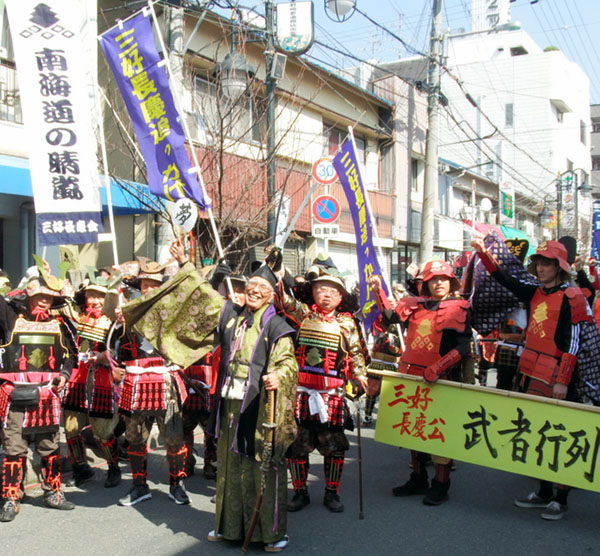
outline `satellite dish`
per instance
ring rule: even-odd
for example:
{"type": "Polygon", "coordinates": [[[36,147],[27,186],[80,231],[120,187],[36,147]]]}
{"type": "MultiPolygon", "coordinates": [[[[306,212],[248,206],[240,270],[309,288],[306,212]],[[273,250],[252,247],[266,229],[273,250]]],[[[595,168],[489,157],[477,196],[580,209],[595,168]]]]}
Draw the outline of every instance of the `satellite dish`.
{"type": "Polygon", "coordinates": [[[488,212],[492,210],[492,203],[490,199],[486,197],[485,197],[481,199],[480,204],[481,211],[488,212]]]}

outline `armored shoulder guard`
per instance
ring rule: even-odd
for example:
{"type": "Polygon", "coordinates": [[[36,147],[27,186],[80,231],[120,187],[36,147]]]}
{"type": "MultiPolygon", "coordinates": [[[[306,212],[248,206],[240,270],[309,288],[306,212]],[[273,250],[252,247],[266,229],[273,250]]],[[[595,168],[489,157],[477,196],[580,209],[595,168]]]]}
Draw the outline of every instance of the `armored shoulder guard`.
{"type": "Polygon", "coordinates": [[[424,301],[424,298],[418,297],[406,297],[399,300],[396,305],[395,310],[399,317],[400,321],[404,323],[407,322],[410,317],[413,313],[418,307],[420,303],[424,301]]]}
{"type": "Polygon", "coordinates": [[[465,329],[467,315],[467,311],[470,305],[468,301],[460,299],[448,299],[440,302],[437,312],[436,325],[437,330],[440,332],[447,329],[452,329],[462,333],[465,329]]]}
{"type": "Polygon", "coordinates": [[[571,313],[571,321],[573,325],[584,321],[587,322],[592,322],[592,315],[588,313],[588,305],[586,297],[580,288],[576,287],[568,287],[565,291],[565,293],[569,302],[571,313]]]}

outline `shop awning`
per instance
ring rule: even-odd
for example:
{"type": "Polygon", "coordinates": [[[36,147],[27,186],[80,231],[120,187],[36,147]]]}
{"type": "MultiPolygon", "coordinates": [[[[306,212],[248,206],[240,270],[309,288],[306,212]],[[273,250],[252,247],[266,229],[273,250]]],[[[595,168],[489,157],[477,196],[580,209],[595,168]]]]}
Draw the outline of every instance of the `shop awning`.
{"type": "MultiPolygon", "coordinates": [[[[537,240],[534,240],[522,231],[511,227],[500,225],[492,225],[476,222],[475,225],[475,229],[484,235],[486,235],[491,231],[493,231],[501,237],[505,239],[527,239],[529,243],[529,248],[527,253],[527,257],[535,254],[535,248],[537,244],[537,240]]],[[[472,225],[470,220],[464,220],[462,221],[470,227],[472,225]]]]}
{"type": "MultiPolygon", "coordinates": [[[[28,159],[4,155],[0,155],[0,194],[15,195],[33,198],[28,159]]],[[[111,179],[111,192],[114,215],[140,214],[153,212],[143,205],[132,195],[111,179]]],[[[106,194],[106,189],[101,187],[101,196],[103,207],[103,212],[107,213],[106,194]]],[[[126,181],[150,195],[147,185],[126,181]]]]}

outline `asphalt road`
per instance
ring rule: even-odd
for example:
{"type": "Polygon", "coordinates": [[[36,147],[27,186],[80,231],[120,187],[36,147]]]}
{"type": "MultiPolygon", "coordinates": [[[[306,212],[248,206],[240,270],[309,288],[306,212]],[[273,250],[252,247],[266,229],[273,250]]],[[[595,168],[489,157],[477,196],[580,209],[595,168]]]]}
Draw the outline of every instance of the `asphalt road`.
{"type": "MultiPolygon", "coordinates": [[[[309,491],[313,503],[300,512],[289,515],[290,544],[283,554],[314,554],[343,555],[366,554],[483,555],[575,555],[600,554],[600,496],[589,491],[572,491],[568,516],[558,523],[541,520],[538,510],[524,510],[512,506],[512,499],[526,494],[535,488],[536,480],[458,462],[453,474],[449,501],[438,507],[423,506],[420,497],[401,499],[391,496],[391,488],[408,478],[408,451],[373,442],[373,429],[363,429],[364,520],[359,520],[356,435],[350,432],[352,445],[344,470],[340,493],[347,510],[341,514],[332,514],[323,507],[322,457],[312,457],[309,491]]],[[[28,499],[14,523],[0,523],[0,554],[12,554],[109,556],[118,555],[160,555],[237,554],[240,545],[208,542],[205,535],[213,528],[214,505],[210,500],[214,493],[214,482],[204,480],[198,464],[198,474],[185,481],[192,502],[190,506],[177,506],[168,499],[167,470],[163,450],[150,453],[149,478],[154,498],[131,508],[117,506],[117,499],[128,491],[131,482],[128,472],[119,488],[108,490],[102,487],[104,470],[99,469],[95,480],[86,489],[66,488],[67,497],[78,505],[72,513],[46,509],[41,503],[41,491],[36,487],[28,489],[28,499]]],[[[262,546],[253,546],[248,553],[262,553],[262,546]]]]}

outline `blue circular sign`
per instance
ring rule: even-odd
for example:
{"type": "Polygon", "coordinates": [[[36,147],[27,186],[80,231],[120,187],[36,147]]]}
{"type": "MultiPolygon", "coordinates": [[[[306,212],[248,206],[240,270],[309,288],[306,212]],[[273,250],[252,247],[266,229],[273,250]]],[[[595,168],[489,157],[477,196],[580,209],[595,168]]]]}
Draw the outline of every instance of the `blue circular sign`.
{"type": "Polygon", "coordinates": [[[328,195],[322,195],[313,202],[312,210],[313,216],[319,223],[330,224],[336,221],[340,214],[340,204],[336,198],[328,195]]]}

